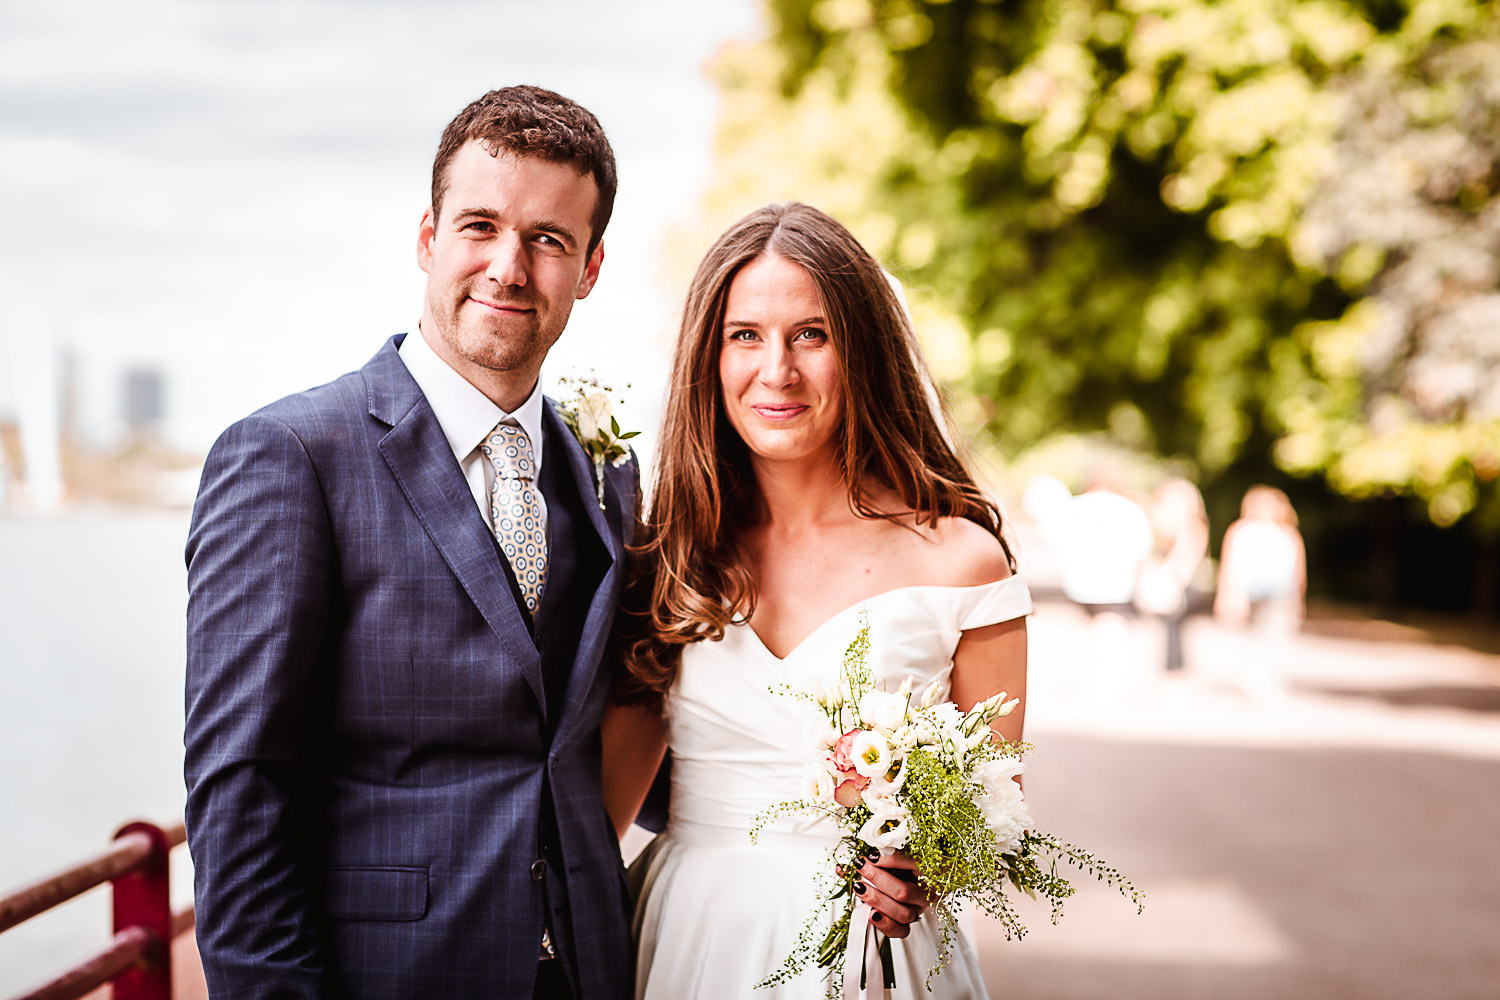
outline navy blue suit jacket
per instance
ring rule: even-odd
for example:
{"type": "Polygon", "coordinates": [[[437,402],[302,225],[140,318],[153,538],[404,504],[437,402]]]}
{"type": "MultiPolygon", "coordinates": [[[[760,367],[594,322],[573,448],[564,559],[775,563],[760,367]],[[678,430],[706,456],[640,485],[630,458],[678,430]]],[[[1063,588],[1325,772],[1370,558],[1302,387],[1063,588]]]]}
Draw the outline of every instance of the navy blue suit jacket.
{"type": "Polygon", "coordinates": [[[628,904],[617,843],[602,806],[598,724],[613,676],[603,657],[639,499],[635,462],[606,470],[606,510],[595,503],[592,464],[548,402],[543,485],[553,531],[548,586],[534,623],[431,409],[396,352],[396,336],[359,372],[268,406],[226,430],[208,457],[187,546],[189,579],[186,747],[187,827],[196,870],[197,936],[212,997],[530,998],[546,918],[581,998],[628,998],[633,988],[628,904]]]}

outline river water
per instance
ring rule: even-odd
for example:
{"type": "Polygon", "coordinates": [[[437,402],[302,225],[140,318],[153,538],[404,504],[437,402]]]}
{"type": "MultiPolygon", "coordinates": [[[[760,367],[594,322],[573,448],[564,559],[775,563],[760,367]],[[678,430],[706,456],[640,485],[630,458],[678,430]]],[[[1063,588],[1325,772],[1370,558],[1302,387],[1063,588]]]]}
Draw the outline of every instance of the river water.
{"type": "MultiPolygon", "coordinates": [[[[188,512],[98,510],[50,516],[0,516],[0,826],[0,894],[67,867],[107,847],[117,826],[134,819],[165,823],[179,818],[183,809],[182,754],[185,576],[182,554],[188,512]]],[[[109,936],[108,891],[99,889],[0,936],[0,995],[33,985],[103,947],[109,936]]],[[[191,902],[190,866],[184,849],[174,852],[174,905],[191,902]]]]}

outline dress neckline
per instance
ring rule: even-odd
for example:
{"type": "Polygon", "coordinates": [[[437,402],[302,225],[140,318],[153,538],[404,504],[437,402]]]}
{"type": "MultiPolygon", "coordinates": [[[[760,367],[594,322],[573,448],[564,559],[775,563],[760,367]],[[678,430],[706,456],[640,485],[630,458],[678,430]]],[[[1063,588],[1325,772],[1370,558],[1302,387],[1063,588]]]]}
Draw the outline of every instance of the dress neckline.
{"type": "Polygon", "coordinates": [[[747,619],[741,618],[730,624],[744,627],[754,641],[766,655],[776,662],[783,664],[789,661],[805,646],[836,620],[879,599],[906,592],[927,590],[970,591],[997,587],[1021,578],[1018,573],[1007,577],[981,584],[968,586],[934,585],[910,585],[892,588],[861,599],[843,608],[826,618],[809,632],[782,656],[777,656],[764,641],[754,627],[747,619]]]}

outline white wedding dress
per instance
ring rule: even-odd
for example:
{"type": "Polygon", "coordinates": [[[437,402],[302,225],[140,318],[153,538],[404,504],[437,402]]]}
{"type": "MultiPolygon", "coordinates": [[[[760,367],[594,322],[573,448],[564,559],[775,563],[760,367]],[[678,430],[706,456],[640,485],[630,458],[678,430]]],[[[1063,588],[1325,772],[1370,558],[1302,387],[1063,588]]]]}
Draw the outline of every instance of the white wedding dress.
{"type": "MultiPolygon", "coordinates": [[[[754,815],[771,805],[801,797],[803,768],[810,758],[809,722],[822,718],[818,708],[771,690],[783,684],[799,689],[836,680],[845,649],[858,632],[859,609],[868,609],[871,626],[871,666],[889,691],[911,676],[918,696],[935,680],[946,688],[961,631],[1025,616],[1032,608],[1029,591],[1019,576],[975,587],[916,586],[883,592],[829,618],[783,659],[771,654],[748,624],[731,625],[722,640],[686,646],[678,677],[665,703],[667,738],[673,757],[669,822],[665,831],[648,845],[629,870],[636,897],[634,931],[638,946],[636,996],[645,1000],[752,997],[774,1000],[816,1000],[825,996],[828,972],[813,964],[796,979],[772,989],[754,989],[791,952],[806,918],[819,906],[814,874],[825,864],[839,833],[829,821],[799,816],[769,824],[755,845],[748,838],[754,815]]],[[[898,997],[960,1000],[987,996],[974,950],[962,935],[955,939],[950,960],[927,994],[923,982],[937,955],[939,921],[930,914],[916,922],[908,939],[892,941],[898,997]]],[[[857,993],[867,907],[857,904],[846,971],[846,997],[857,993]]],[[[882,996],[878,962],[868,964],[870,996],[882,996]]],[[[827,927],[826,918],[816,932],[815,946],[827,927]]]]}

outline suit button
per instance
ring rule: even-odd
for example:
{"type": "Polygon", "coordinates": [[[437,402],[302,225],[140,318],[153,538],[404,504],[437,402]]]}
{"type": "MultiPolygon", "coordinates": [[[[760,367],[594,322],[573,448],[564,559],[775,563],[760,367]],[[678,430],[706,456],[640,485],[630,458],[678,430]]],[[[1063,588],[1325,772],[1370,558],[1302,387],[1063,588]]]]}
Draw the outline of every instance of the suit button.
{"type": "Polygon", "coordinates": [[[545,860],[539,859],[534,861],[530,868],[530,874],[533,880],[540,881],[545,877],[547,866],[545,860]]]}

